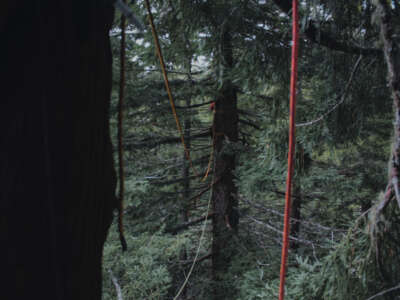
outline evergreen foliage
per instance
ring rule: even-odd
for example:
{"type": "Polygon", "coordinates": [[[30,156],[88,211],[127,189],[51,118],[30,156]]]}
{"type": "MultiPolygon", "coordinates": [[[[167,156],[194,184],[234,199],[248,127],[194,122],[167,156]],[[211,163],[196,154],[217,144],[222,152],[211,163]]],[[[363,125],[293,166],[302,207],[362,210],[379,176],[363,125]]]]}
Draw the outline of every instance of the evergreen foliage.
{"type": "MultiPolygon", "coordinates": [[[[219,172],[213,169],[205,181],[199,180],[186,160],[169,106],[150,31],[146,30],[142,35],[130,34],[128,39],[127,96],[125,135],[127,174],[127,196],[125,224],[129,251],[120,255],[117,236],[113,231],[104,252],[104,299],[115,299],[116,292],[111,273],[119,281],[124,299],[173,299],[185,280],[201,241],[199,259],[179,299],[212,299],[218,286],[226,290],[225,299],[276,299],[278,292],[283,203],[286,176],[290,37],[290,18],[287,14],[290,1],[240,1],[174,1],[158,0],[151,3],[179,115],[195,169],[204,174],[213,152],[213,115],[208,106],[227,90],[236,94],[239,123],[237,143],[224,142],[223,155],[235,156],[234,182],[238,207],[234,209],[239,219],[237,230],[229,238],[231,250],[223,276],[213,277],[213,222],[207,222],[204,240],[200,241],[202,225],[207,214],[213,219],[213,211],[207,211],[212,177],[219,172]],[[232,64],[228,66],[223,50],[225,33],[229,35],[232,64]]],[[[382,199],[388,180],[387,162],[390,155],[393,123],[390,91],[387,87],[387,72],[379,36],[379,22],[374,24],[375,8],[370,0],[354,1],[308,1],[301,4],[303,33],[298,91],[296,175],[292,202],[297,206],[293,214],[286,299],[365,299],[399,284],[399,209],[394,199],[382,209],[382,199]]],[[[119,30],[112,30],[115,68],[117,67],[119,30]]],[[[130,5],[145,22],[145,10],[143,1],[135,1],[130,5]]],[[[398,288],[374,299],[396,299],[400,294],[398,288]]],[[[391,7],[393,16],[400,16],[398,1],[392,1],[391,7]]],[[[116,89],[110,123],[116,124],[116,89]]],[[[118,76],[114,76],[114,85],[118,83],[118,76]]]]}

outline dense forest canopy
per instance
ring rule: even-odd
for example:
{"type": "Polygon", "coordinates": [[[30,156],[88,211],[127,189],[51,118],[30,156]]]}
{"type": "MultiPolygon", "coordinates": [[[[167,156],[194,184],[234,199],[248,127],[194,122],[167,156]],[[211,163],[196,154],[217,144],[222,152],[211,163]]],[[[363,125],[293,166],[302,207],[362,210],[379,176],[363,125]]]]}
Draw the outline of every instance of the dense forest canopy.
{"type": "MultiPolygon", "coordinates": [[[[1,114],[1,154],[0,234],[4,290],[0,292],[1,299],[95,299],[216,299],[278,299],[278,294],[288,142],[292,0],[150,0],[125,1],[129,19],[136,18],[121,31],[121,10],[114,11],[114,1],[49,1],[7,0],[0,3],[0,33],[5,46],[0,50],[1,70],[5,106],[1,114]],[[184,146],[171,109],[149,21],[148,7],[153,17],[183,135],[184,146]],[[117,184],[122,178],[125,185],[123,213],[127,251],[121,251],[117,215],[120,195],[117,184]],[[119,128],[121,78],[124,84],[123,127],[119,128]],[[118,145],[122,141],[124,176],[118,175],[118,145]]],[[[400,161],[400,0],[309,0],[300,2],[300,44],[297,92],[295,175],[293,185],[289,258],[285,299],[345,300],[400,299],[400,195],[398,178],[400,161]]]]}
{"type": "MultiPolygon", "coordinates": [[[[150,27],[142,33],[128,25],[127,102],[125,108],[124,140],[128,190],[125,211],[125,224],[129,249],[127,254],[120,253],[116,234],[112,230],[105,249],[104,299],[113,299],[119,290],[123,299],[277,299],[282,230],[288,135],[288,104],[291,37],[291,1],[150,1],[186,143],[194,166],[187,161],[168,101],[150,27]],[[212,168],[205,180],[201,179],[211,163],[212,168]]],[[[397,141],[393,133],[393,91],[388,84],[385,42],[382,34],[383,20],[390,17],[393,34],[399,30],[398,18],[400,13],[398,1],[300,1],[301,37],[298,91],[296,164],[293,188],[289,264],[286,295],[288,299],[364,299],[384,291],[377,299],[395,299],[399,289],[385,291],[398,285],[398,210],[388,168],[393,168],[391,145],[397,141]]],[[[145,1],[134,1],[130,6],[143,23],[148,24],[145,1]]],[[[118,73],[120,30],[113,31],[114,74],[118,73]]],[[[115,88],[120,79],[114,76],[115,88]]]]}

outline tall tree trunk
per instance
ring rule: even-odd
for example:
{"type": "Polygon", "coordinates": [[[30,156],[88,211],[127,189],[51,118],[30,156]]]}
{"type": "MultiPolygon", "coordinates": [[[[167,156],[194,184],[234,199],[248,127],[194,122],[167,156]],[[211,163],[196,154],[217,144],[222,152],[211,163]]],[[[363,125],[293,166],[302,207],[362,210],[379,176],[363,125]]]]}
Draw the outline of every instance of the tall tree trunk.
{"type": "MultiPolygon", "coordinates": [[[[230,299],[230,295],[229,291],[233,288],[227,289],[224,279],[230,265],[232,256],[234,255],[233,235],[237,232],[238,223],[237,200],[236,196],[237,192],[234,182],[234,175],[236,155],[232,145],[238,141],[238,122],[237,99],[236,91],[230,80],[223,74],[224,78],[222,87],[219,95],[215,103],[215,112],[213,128],[215,161],[214,166],[214,179],[216,182],[213,187],[212,192],[213,222],[212,263],[214,290],[214,299],[230,299]]],[[[233,65],[233,58],[231,38],[229,31],[227,29],[222,36],[221,47],[221,55],[224,70],[223,73],[231,69],[233,65]]]]}
{"type": "MultiPolygon", "coordinates": [[[[301,226],[301,211],[303,199],[302,197],[301,182],[301,177],[305,175],[309,168],[310,161],[310,157],[308,153],[305,153],[303,146],[299,143],[297,143],[296,148],[297,148],[296,155],[296,172],[292,187],[293,191],[291,207],[291,216],[294,220],[292,222],[290,230],[290,235],[296,238],[299,237],[301,226]]],[[[290,246],[292,250],[297,250],[300,246],[297,241],[291,241],[290,246]]]]}
{"type": "Polygon", "coordinates": [[[2,98],[0,114],[0,191],[0,260],[2,280],[0,299],[86,300],[101,299],[101,263],[103,246],[112,217],[112,211],[116,206],[115,193],[115,177],[112,158],[112,148],[109,136],[108,111],[111,88],[111,54],[108,36],[113,17],[112,1],[104,1],[2,0],[0,18],[0,33],[2,44],[0,51],[0,76],[2,98]]]}
{"type": "MultiPolygon", "coordinates": [[[[293,183],[293,190],[292,201],[291,218],[293,218],[292,224],[290,230],[290,235],[296,238],[299,237],[301,223],[301,208],[302,202],[301,191],[300,178],[300,174],[297,174],[297,175],[293,183]]],[[[296,241],[291,241],[290,246],[292,250],[297,250],[299,247],[299,243],[296,241]]]]}
{"type": "MultiPolygon", "coordinates": [[[[395,116],[393,142],[393,146],[389,164],[389,177],[388,188],[383,198],[377,207],[377,214],[384,213],[393,219],[394,214],[390,211],[384,209],[390,201],[397,201],[397,209],[400,208],[399,176],[400,172],[400,42],[397,36],[400,31],[400,24],[390,4],[385,0],[375,0],[377,19],[379,23],[381,39],[383,42],[383,51],[388,71],[388,85],[392,93],[394,112],[395,116]]],[[[398,283],[398,277],[396,273],[393,273],[393,261],[390,257],[399,257],[399,252],[395,250],[385,251],[384,247],[385,243],[381,242],[375,242],[377,251],[376,256],[380,273],[384,279],[384,282],[388,288],[398,283]]],[[[384,295],[385,299],[394,299],[400,294],[398,288],[384,295]]],[[[390,239],[393,239],[394,234],[390,234],[390,239]]],[[[389,230],[393,230],[391,227],[389,230]]]]}
{"type": "Polygon", "coordinates": [[[399,176],[400,172],[400,42],[396,37],[400,29],[400,23],[396,20],[391,7],[385,0],[376,0],[377,12],[376,12],[381,31],[381,38],[383,42],[383,51],[388,70],[388,84],[391,90],[392,94],[394,111],[395,115],[393,148],[391,155],[390,163],[389,186],[393,186],[392,190],[397,199],[400,208],[399,176]]]}
{"type": "MultiPolygon", "coordinates": [[[[183,179],[184,177],[183,186],[183,190],[182,213],[182,218],[185,225],[189,220],[189,215],[190,185],[191,181],[190,176],[190,165],[187,160],[187,156],[184,150],[183,157],[184,162],[183,167],[183,179]]],[[[185,116],[184,123],[184,136],[186,144],[188,151],[190,151],[191,145],[190,134],[191,136],[191,118],[190,114],[185,116]]],[[[188,260],[187,249],[184,249],[181,258],[184,262],[188,260]]],[[[187,299],[188,293],[187,286],[186,285],[182,293],[182,299],[187,299]]],[[[185,103],[188,108],[191,104],[191,100],[189,96],[185,103]]]]}

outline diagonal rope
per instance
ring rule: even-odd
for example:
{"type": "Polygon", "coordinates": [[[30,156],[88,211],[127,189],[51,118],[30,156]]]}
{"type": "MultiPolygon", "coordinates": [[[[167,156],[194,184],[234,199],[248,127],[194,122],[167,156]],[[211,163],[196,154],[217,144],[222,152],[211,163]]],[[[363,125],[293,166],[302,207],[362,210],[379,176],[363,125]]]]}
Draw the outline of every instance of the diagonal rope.
{"type": "MultiPolygon", "coordinates": [[[[198,261],[198,258],[202,244],[203,241],[205,236],[205,231],[208,219],[210,216],[209,212],[212,200],[213,189],[212,188],[215,183],[217,183],[218,180],[214,181],[213,180],[210,186],[209,198],[208,200],[206,212],[204,219],[204,220],[198,246],[196,252],[193,262],[187,276],[186,276],[185,280],[181,286],[179,290],[173,300],[177,300],[185,288],[187,284],[188,283],[197,261],[198,261]]],[[[201,195],[196,196],[200,198],[201,195]]]]}
{"type": "Polygon", "coordinates": [[[295,140],[295,123],[296,101],[296,90],[297,74],[298,52],[299,31],[298,12],[298,0],[293,0],[292,4],[293,28],[292,61],[290,91],[290,108],[289,141],[288,164],[285,203],[284,222],[283,241],[281,262],[279,296],[279,300],[284,300],[286,270],[287,266],[287,259],[289,244],[290,218],[290,208],[292,180],[294,168],[295,140]]]}
{"type": "MultiPolygon", "coordinates": [[[[169,82],[165,64],[162,52],[160,45],[158,36],[157,31],[155,27],[153,15],[151,11],[151,7],[149,1],[150,0],[145,0],[146,7],[148,12],[149,20],[151,26],[153,38],[155,43],[157,55],[159,59],[160,64],[164,80],[165,86],[168,96],[171,107],[172,112],[176,123],[176,126],[180,136],[181,142],[183,146],[187,160],[188,160],[191,168],[196,177],[200,177],[199,173],[194,167],[191,157],[190,152],[185,142],[184,135],[180,121],[176,111],[176,108],[169,82]]],[[[207,178],[210,170],[213,154],[211,154],[210,159],[207,170],[202,180],[203,182],[207,178]]]]}

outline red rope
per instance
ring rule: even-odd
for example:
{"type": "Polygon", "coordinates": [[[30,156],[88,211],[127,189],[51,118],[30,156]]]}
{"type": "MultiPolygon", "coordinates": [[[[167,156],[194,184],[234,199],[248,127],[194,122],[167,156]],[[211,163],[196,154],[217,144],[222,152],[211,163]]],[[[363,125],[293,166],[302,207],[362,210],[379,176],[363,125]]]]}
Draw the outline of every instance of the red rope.
{"type": "Polygon", "coordinates": [[[290,108],[289,141],[288,164],[285,203],[284,222],[283,241],[281,261],[280,277],[279,300],[284,300],[286,270],[286,266],[289,244],[290,220],[290,208],[292,180],[294,168],[295,139],[295,121],[296,99],[297,66],[298,60],[298,46],[299,36],[298,13],[298,0],[293,0],[292,8],[293,28],[292,60],[291,61],[292,66],[291,73],[290,96],[290,108]]]}

